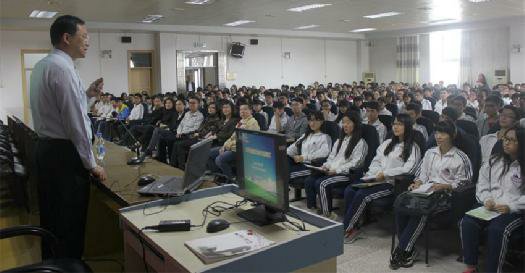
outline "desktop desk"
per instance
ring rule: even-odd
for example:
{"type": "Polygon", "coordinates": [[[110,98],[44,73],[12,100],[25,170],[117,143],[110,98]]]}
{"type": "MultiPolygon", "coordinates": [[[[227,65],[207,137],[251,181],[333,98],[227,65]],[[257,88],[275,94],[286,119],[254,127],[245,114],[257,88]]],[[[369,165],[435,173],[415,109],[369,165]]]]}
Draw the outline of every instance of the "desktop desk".
{"type": "MultiPolygon", "coordinates": [[[[134,166],[127,165],[127,160],[135,154],[128,149],[115,144],[111,142],[105,142],[106,154],[102,167],[104,167],[108,177],[107,181],[94,181],[92,184],[89,208],[88,211],[85,246],[85,255],[91,257],[122,252],[122,232],[119,228],[118,212],[121,208],[150,201],[159,199],[159,197],[151,196],[142,196],[137,193],[139,177],[146,174],[183,176],[184,172],[181,170],[155,160],[150,159],[146,159],[144,163],[140,165],[134,166]]],[[[216,186],[212,183],[206,183],[201,186],[203,187],[216,186]]]]}
{"type": "MultiPolygon", "coordinates": [[[[190,219],[193,225],[200,224],[202,220],[201,210],[209,204],[219,200],[233,203],[243,199],[234,193],[238,188],[233,184],[196,191],[188,195],[141,204],[122,209],[120,219],[121,227],[124,233],[125,272],[145,272],[144,261],[148,264],[148,269],[157,272],[287,272],[299,270],[306,272],[336,272],[336,256],[343,254],[343,229],[341,224],[293,207],[289,209],[305,221],[307,231],[301,232],[291,230],[292,226],[288,224],[282,223],[260,227],[248,222],[243,222],[236,214],[239,209],[224,212],[219,218],[225,219],[232,223],[228,229],[217,233],[211,234],[206,233],[205,227],[192,229],[192,231],[163,233],[140,231],[145,226],[158,224],[159,220],[171,220],[190,219]],[[274,245],[246,255],[206,265],[183,244],[188,240],[227,233],[244,229],[250,229],[275,242],[274,245]]],[[[212,215],[208,215],[207,223],[216,217],[212,215]]],[[[289,215],[288,216],[292,221],[301,222],[289,215]]],[[[250,204],[245,204],[242,209],[250,208],[250,204]]]]}

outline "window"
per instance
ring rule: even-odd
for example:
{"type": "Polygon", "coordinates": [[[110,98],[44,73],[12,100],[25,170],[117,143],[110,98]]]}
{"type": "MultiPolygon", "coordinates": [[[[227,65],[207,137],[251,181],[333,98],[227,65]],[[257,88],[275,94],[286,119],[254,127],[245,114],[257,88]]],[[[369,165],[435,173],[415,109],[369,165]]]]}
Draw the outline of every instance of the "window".
{"type": "Polygon", "coordinates": [[[437,83],[442,80],[446,85],[451,84],[459,84],[460,64],[461,33],[461,30],[449,30],[451,31],[430,32],[430,68],[431,80],[433,83],[437,83]]]}

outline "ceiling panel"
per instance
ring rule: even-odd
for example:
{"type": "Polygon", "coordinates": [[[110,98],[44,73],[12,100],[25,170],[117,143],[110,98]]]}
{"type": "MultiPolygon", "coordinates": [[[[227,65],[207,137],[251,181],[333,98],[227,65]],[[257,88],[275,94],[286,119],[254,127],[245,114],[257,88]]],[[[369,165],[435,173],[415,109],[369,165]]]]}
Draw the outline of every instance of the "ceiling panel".
{"type": "Polygon", "coordinates": [[[240,27],[245,28],[263,28],[289,30],[299,26],[315,24],[321,26],[312,30],[316,31],[346,33],[357,28],[373,27],[380,31],[397,30],[427,26],[429,21],[441,19],[457,19],[463,22],[469,22],[518,16],[525,16],[525,0],[492,0],[481,3],[472,3],[467,0],[331,0],[327,1],[297,0],[216,0],[210,5],[190,5],[183,3],[188,0],[19,0],[0,0],[0,17],[8,19],[27,19],[32,10],[40,10],[57,11],[61,14],[74,14],[88,21],[124,23],[138,23],[145,16],[151,14],[160,14],[165,17],[157,24],[172,25],[221,26],[226,23],[242,19],[257,21],[240,27]],[[331,6],[299,13],[286,11],[290,8],[313,3],[331,3],[331,6]],[[375,19],[362,18],[366,15],[381,13],[395,11],[403,13],[397,16],[375,19]]]}

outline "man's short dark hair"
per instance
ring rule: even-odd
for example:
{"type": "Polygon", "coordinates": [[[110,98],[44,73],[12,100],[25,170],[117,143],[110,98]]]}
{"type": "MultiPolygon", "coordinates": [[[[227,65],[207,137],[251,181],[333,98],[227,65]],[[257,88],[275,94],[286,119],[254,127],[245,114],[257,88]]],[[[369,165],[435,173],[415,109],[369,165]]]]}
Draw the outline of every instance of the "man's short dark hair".
{"type": "Polygon", "coordinates": [[[412,110],[413,111],[417,114],[420,114],[422,110],[422,108],[421,104],[414,103],[410,103],[406,106],[406,110],[408,111],[412,110]]]}
{"type": "Polygon", "coordinates": [[[455,108],[449,107],[445,107],[442,111],[442,115],[445,116],[446,116],[454,122],[460,117],[459,113],[458,112],[455,108]]]}
{"type": "Polygon", "coordinates": [[[196,100],[199,104],[201,102],[200,98],[196,96],[190,96],[188,99],[188,101],[194,99],[192,100],[196,100]]]}
{"type": "Polygon", "coordinates": [[[69,15],[64,15],[59,17],[55,20],[51,26],[50,31],[50,36],[52,45],[55,46],[59,44],[61,40],[64,33],[67,33],[73,36],[77,33],[77,25],[85,25],[85,22],[81,19],[75,16],[69,15]]]}
{"type": "Polygon", "coordinates": [[[494,95],[490,95],[485,99],[485,103],[490,102],[494,103],[496,106],[500,108],[503,107],[504,102],[503,101],[500,97],[494,95]]]}
{"type": "Polygon", "coordinates": [[[277,101],[273,103],[273,108],[276,109],[274,108],[279,109],[284,109],[284,104],[282,102],[278,101],[277,101]]]}
{"type": "Polygon", "coordinates": [[[301,106],[304,102],[304,100],[302,98],[298,97],[295,98],[291,101],[296,102],[297,102],[301,104],[301,106]]]}
{"type": "Polygon", "coordinates": [[[371,102],[367,102],[365,106],[368,109],[372,109],[378,111],[379,111],[379,103],[376,101],[369,101],[371,102]]]}

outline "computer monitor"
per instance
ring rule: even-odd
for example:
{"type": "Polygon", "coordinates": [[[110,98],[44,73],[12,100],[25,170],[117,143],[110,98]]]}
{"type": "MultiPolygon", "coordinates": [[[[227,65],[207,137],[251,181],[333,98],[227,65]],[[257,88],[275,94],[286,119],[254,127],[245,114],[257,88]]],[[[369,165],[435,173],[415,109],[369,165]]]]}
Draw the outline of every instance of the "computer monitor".
{"type": "Polygon", "coordinates": [[[259,204],[254,208],[240,212],[239,216],[258,225],[265,225],[286,220],[283,215],[288,209],[288,186],[289,174],[286,150],[286,135],[242,129],[237,129],[237,179],[240,195],[259,204]]]}

